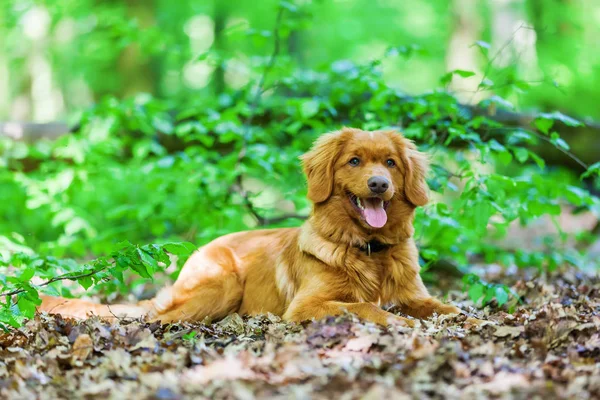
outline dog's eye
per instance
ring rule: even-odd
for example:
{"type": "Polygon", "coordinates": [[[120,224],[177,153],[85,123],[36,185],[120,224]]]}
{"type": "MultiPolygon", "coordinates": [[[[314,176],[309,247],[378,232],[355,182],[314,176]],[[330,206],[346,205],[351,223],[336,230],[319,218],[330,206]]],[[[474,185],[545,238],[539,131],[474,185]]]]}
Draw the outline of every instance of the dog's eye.
{"type": "Polygon", "coordinates": [[[390,159],[389,158],[386,162],[388,167],[394,167],[396,164],[394,160],[390,159]]]}
{"type": "Polygon", "coordinates": [[[349,161],[349,164],[352,166],[358,166],[360,163],[360,159],[356,157],[355,157],[353,158],[349,161]]]}

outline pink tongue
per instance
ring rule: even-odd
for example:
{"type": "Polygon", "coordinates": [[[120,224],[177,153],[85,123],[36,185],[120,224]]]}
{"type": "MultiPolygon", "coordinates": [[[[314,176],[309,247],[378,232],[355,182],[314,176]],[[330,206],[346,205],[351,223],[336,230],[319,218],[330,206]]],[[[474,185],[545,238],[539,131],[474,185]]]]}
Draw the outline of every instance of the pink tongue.
{"type": "Polygon", "coordinates": [[[387,215],[383,207],[383,201],[380,199],[364,199],[363,202],[364,208],[363,213],[367,223],[371,226],[375,228],[380,228],[384,226],[387,221],[387,215]]]}

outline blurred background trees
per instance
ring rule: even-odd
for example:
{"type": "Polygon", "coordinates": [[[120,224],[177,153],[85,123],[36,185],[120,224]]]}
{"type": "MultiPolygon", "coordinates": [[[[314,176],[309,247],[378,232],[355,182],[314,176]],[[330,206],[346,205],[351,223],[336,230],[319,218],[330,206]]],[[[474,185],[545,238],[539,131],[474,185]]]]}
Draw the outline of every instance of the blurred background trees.
{"type": "MultiPolygon", "coordinates": [[[[122,97],[142,92],[169,99],[204,98],[227,89],[240,89],[253,78],[256,53],[268,50],[265,45],[275,22],[276,0],[240,1],[94,0],[3,0],[0,10],[0,120],[49,121],[70,118],[108,94],[122,97]]],[[[285,26],[291,31],[283,44],[294,63],[306,68],[316,68],[345,58],[357,63],[381,58],[389,47],[417,45],[420,50],[408,61],[391,58],[383,61],[385,82],[409,94],[424,93],[446,71],[457,69],[474,71],[477,77],[455,79],[451,87],[463,102],[474,102],[494,94],[506,95],[502,90],[517,82],[527,93],[511,92],[507,99],[520,107],[535,107],[542,110],[558,110],[571,115],[600,119],[600,91],[593,89],[600,85],[600,3],[588,0],[421,0],[409,1],[377,0],[307,1],[289,5],[310,14],[309,19],[285,26]],[[482,51],[498,54],[487,67],[482,51]],[[490,90],[476,89],[483,78],[490,90]],[[486,42],[485,47],[474,45],[477,41],[486,42]]]]}

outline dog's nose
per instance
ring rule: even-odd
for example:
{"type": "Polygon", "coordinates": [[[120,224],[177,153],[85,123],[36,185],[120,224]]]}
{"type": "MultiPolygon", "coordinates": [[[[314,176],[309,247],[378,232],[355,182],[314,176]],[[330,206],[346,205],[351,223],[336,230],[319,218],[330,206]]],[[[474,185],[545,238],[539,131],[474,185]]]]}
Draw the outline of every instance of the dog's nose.
{"type": "Polygon", "coordinates": [[[389,182],[385,177],[381,176],[374,176],[368,179],[368,186],[373,193],[380,194],[386,192],[389,187],[389,182]]]}

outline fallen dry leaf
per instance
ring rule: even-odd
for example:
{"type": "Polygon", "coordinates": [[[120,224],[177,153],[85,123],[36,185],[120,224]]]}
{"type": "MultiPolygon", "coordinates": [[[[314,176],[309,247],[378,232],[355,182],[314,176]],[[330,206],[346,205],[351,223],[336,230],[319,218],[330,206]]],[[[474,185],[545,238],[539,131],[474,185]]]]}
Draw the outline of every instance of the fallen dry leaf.
{"type": "Polygon", "coordinates": [[[524,331],[524,327],[522,326],[496,326],[494,334],[494,336],[499,337],[509,337],[513,338],[517,337],[524,331]]]}
{"type": "Polygon", "coordinates": [[[515,283],[512,288],[525,300],[511,313],[491,306],[477,311],[466,306],[469,301],[462,292],[453,292],[452,301],[460,305],[468,314],[456,317],[432,317],[413,329],[393,327],[385,328],[362,322],[350,314],[302,324],[288,323],[273,315],[247,316],[232,315],[220,322],[161,324],[136,321],[104,321],[98,318],[81,321],[38,315],[17,331],[13,329],[0,335],[0,399],[56,398],[175,399],[200,398],[244,399],[263,398],[343,399],[450,398],[460,399],[497,398],[600,398],[600,280],[577,273],[560,273],[543,280],[527,279],[515,283]]]}
{"type": "Polygon", "coordinates": [[[377,339],[378,339],[376,335],[367,335],[358,337],[350,339],[346,344],[345,350],[352,351],[361,352],[365,352],[369,350],[373,344],[377,343],[377,339]]]}
{"type": "Polygon", "coordinates": [[[255,378],[255,374],[248,366],[244,365],[243,361],[237,358],[231,356],[226,358],[217,360],[205,366],[197,366],[186,373],[183,377],[184,380],[192,381],[200,384],[210,382],[216,380],[227,380],[250,379],[255,378]]]}
{"type": "Polygon", "coordinates": [[[80,334],[74,342],[71,353],[73,361],[82,361],[86,360],[93,350],[93,342],[90,336],[86,334],[80,334]]]}

